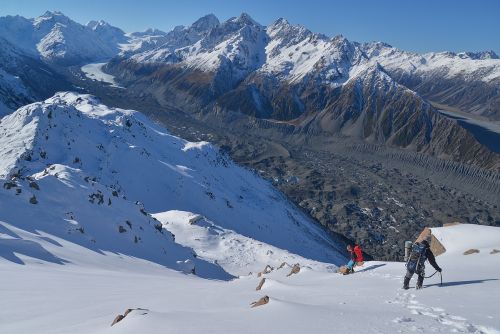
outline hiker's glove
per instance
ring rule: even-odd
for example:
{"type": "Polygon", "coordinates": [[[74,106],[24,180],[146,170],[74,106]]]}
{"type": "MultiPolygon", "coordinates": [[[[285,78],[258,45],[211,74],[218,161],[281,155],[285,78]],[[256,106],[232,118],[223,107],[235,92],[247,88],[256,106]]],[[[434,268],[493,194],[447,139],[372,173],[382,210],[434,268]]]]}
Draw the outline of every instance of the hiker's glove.
{"type": "Polygon", "coordinates": [[[442,269],[440,268],[437,269],[438,272],[442,272],[442,269]]]}

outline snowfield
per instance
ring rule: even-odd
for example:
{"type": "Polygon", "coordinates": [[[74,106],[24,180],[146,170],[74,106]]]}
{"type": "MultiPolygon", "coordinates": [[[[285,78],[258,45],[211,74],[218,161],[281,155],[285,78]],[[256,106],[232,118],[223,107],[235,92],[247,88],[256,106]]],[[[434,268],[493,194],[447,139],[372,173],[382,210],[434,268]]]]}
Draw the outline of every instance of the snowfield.
{"type": "Polygon", "coordinates": [[[497,314],[500,286],[500,247],[499,228],[465,225],[431,230],[449,251],[436,259],[443,269],[444,285],[439,287],[437,275],[425,282],[425,290],[400,290],[405,269],[402,263],[366,262],[354,275],[342,276],[336,273],[337,266],[345,263],[342,242],[326,237],[326,233],[256,173],[238,166],[208,142],[192,143],[173,136],[135,111],[109,108],[92,96],[62,92],[45,101],[23,107],[0,120],[0,315],[0,333],[187,333],[352,332],[374,333],[419,332],[500,333],[500,319],[497,314]],[[122,320],[111,327],[112,320],[129,308],[134,309],[122,320]],[[265,296],[270,297],[267,304],[253,308],[250,304],[265,296]],[[479,249],[479,253],[463,255],[471,247],[479,249]],[[295,263],[301,267],[298,273],[290,274],[295,263]],[[259,276],[268,264],[273,269],[259,276]],[[261,291],[255,288],[265,278],[261,291]]]}
{"type": "MultiPolygon", "coordinates": [[[[457,253],[440,255],[437,260],[443,270],[443,286],[439,285],[438,275],[424,281],[424,289],[417,291],[413,289],[406,291],[400,289],[405,269],[403,263],[367,262],[354,275],[344,276],[331,272],[327,267],[311,269],[303,267],[299,273],[288,277],[289,265],[265,275],[266,280],[261,291],[254,290],[261,279],[255,273],[243,276],[228,282],[202,279],[192,275],[185,275],[151,263],[132,258],[122,258],[117,254],[109,255],[106,262],[101,262],[99,256],[73,246],[75,253],[81,252],[91,263],[77,265],[70,263],[63,265],[31,260],[23,266],[1,259],[0,264],[0,277],[2,298],[0,302],[1,333],[154,333],[167,331],[171,333],[260,333],[282,332],[291,333],[341,333],[354,331],[368,333],[499,333],[498,301],[500,284],[500,255],[487,252],[465,256],[457,253]],[[112,320],[128,308],[141,308],[131,312],[125,319],[111,327],[112,320]],[[249,305],[265,295],[271,297],[268,304],[254,308],[249,305]]],[[[63,240],[53,238],[51,242],[41,241],[44,246],[58,242],[67,247],[63,240]]]]}

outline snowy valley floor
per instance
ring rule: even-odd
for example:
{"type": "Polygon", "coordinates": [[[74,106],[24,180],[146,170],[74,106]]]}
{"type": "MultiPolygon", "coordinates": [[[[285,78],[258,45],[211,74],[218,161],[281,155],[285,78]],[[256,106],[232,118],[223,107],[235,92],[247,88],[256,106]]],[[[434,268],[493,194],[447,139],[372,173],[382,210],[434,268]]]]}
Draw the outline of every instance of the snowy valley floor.
{"type": "MultiPolygon", "coordinates": [[[[261,279],[254,274],[229,281],[204,280],[193,275],[186,275],[140,260],[110,255],[118,265],[107,270],[91,264],[85,265],[36,263],[16,264],[0,258],[0,333],[155,333],[159,332],[178,333],[342,333],[354,331],[361,333],[405,333],[412,332],[431,333],[499,333],[500,323],[498,312],[500,289],[500,255],[475,254],[461,258],[441,256],[437,260],[443,268],[444,285],[440,288],[438,275],[426,280],[424,290],[400,290],[404,267],[402,263],[368,262],[353,275],[344,276],[324,270],[303,268],[298,274],[287,277],[289,266],[266,275],[266,281],[261,291],[254,290],[261,279]],[[115,326],[109,326],[117,314],[122,314],[128,308],[141,308],[146,310],[134,311],[115,326]],[[269,304],[250,309],[250,303],[265,295],[270,297],[269,304]]],[[[434,272],[428,268],[428,274],[434,272]]]]}

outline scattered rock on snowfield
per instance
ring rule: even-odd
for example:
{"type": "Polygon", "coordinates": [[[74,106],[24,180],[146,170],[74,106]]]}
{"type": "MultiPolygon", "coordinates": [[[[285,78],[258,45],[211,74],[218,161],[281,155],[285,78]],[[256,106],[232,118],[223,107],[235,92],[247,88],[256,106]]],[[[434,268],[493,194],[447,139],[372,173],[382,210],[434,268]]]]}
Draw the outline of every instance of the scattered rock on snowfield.
{"type": "Polygon", "coordinates": [[[127,231],[123,226],[119,225],[118,230],[120,233],[123,233],[127,231]]]}
{"type": "Polygon", "coordinates": [[[129,313],[135,310],[142,310],[146,311],[148,310],[139,308],[133,309],[129,308],[128,310],[127,308],[123,315],[119,314],[113,321],[111,325],[112,326],[124,319],[129,313]]]}
{"type": "Polygon", "coordinates": [[[8,190],[14,187],[17,187],[17,184],[14,182],[13,182],[7,181],[9,182],[5,182],[3,186],[4,188],[8,190]]]}
{"type": "Polygon", "coordinates": [[[295,264],[292,268],[290,272],[287,276],[288,277],[294,274],[296,274],[300,272],[300,266],[299,264],[295,264]]]}
{"type": "Polygon", "coordinates": [[[38,202],[35,196],[34,195],[30,198],[29,202],[32,204],[37,204],[38,202]]]}
{"type": "Polygon", "coordinates": [[[252,307],[251,305],[252,308],[267,304],[269,302],[270,298],[266,295],[258,300],[259,301],[253,302],[251,303],[252,307]]]}
{"type": "Polygon", "coordinates": [[[462,254],[464,255],[468,255],[476,253],[477,253],[481,252],[477,249],[470,249],[466,251],[462,254]]]}
{"type": "Polygon", "coordinates": [[[266,278],[262,278],[260,282],[256,288],[256,291],[262,290],[261,289],[264,284],[266,280],[266,278]]]}
{"type": "Polygon", "coordinates": [[[32,180],[29,184],[30,187],[36,189],[36,190],[40,190],[40,189],[37,183],[33,181],[32,180]]]}
{"type": "Polygon", "coordinates": [[[277,269],[281,269],[286,266],[288,266],[288,263],[287,262],[283,262],[277,269]]]}
{"type": "Polygon", "coordinates": [[[263,271],[258,273],[258,277],[260,277],[264,274],[267,274],[271,272],[274,268],[269,265],[266,265],[266,266],[263,271]]]}
{"type": "Polygon", "coordinates": [[[124,316],[120,314],[121,315],[116,316],[116,317],[113,321],[111,325],[112,326],[124,319],[124,316]]]}
{"type": "Polygon", "coordinates": [[[491,254],[495,254],[500,253],[500,250],[496,249],[494,249],[489,253],[491,254]]]}

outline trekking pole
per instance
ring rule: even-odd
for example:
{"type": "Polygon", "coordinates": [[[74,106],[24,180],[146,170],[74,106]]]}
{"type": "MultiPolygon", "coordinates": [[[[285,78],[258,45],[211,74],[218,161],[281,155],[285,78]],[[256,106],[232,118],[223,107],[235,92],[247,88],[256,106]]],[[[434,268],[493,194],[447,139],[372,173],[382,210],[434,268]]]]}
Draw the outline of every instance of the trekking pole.
{"type": "Polygon", "coordinates": [[[440,277],[441,283],[440,281],[440,286],[441,288],[443,283],[442,278],[442,274],[440,271],[440,277]]]}

